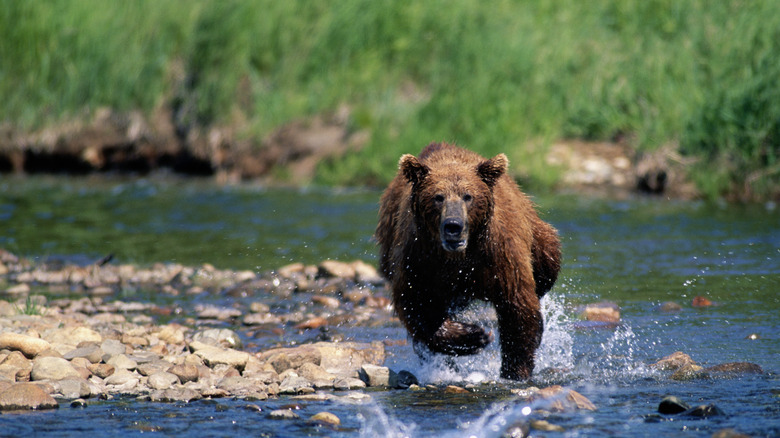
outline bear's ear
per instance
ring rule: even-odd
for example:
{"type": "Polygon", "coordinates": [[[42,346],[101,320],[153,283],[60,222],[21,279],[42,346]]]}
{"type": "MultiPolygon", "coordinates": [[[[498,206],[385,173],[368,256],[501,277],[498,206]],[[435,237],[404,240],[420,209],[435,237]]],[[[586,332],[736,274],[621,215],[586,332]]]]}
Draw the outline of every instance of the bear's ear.
{"type": "Polygon", "coordinates": [[[427,175],[429,171],[429,168],[423,164],[414,156],[410,154],[406,154],[401,157],[399,164],[399,168],[403,174],[412,184],[416,184],[423,180],[427,175]]]}
{"type": "Polygon", "coordinates": [[[506,171],[508,167],[508,159],[505,154],[501,153],[490,159],[482,162],[477,166],[477,173],[479,176],[488,186],[493,187],[498,180],[506,171]]]}

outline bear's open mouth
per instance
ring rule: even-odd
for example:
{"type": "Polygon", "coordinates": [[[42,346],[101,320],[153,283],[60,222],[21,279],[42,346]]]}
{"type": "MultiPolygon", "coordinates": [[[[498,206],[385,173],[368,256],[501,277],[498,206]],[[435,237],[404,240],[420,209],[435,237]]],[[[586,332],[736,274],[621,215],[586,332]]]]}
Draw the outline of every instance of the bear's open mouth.
{"type": "Polygon", "coordinates": [[[467,243],[465,239],[459,240],[448,240],[444,239],[442,242],[442,247],[447,251],[453,251],[457,252],[464,251],[467,243]]]}

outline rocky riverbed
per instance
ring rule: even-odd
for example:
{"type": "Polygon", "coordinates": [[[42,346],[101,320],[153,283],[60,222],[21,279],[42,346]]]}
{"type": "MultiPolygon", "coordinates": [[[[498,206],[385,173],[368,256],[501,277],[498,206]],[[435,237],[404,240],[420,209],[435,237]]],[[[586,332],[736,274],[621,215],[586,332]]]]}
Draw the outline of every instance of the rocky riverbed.
{"type": "MultiPolygon", "coordinates": [[[[432,391],[447,395],[478,393],[488,385],[505,387],[510,394],[545,411],[594,410],[598,407],[578,392],[556,385],[539,388],[498,382],[426,384],[409,371],[385,367],[386,347],[406,344],[402,329],[394,331],[399,337],[367,342],[353,342],[343,339],[339,327],[400,327],[392,311],[385,283],[373,267],[361,261],[348,263],[327,260],[317,265],[290,264],[268,273],[216,269],[211,266],[190,267],[174,264],[160,264],[149,267],[113,264],[109,257],[86,266],[66,263],[33,263],[0,249],[0,411],[54,409],[62,405],[85,406],[95,400],[130,397],[141,402],[180,402],[228,397],[245,400],[260,411],[263,401],[286,396],[294,400],[359,402],[371,399],[372,391],[432,391]],[[177,296],[221,296],[226,306],[200,299],[200,304],[178,305],[177,296]],[[152,295],[158,298],[154,303],[131,297],[152,295]]],[[[648,366],[671,380],[705,379],[724,374],[764,373],[757,364],[730,363],[704,368],[680,351],[648,366]]],[[[713,416],[723,414],[716,406],[688,406],[684,402],[664,400],[658,411],[665,415],[713,416]]],[[[299,419],[293,408],[270,411],[269,416],[338,425],[339,418],[325,410],[308,419],[299,419]]],[[[551,431],[560,429],[542,420],[518,426],[517,433],[528,433],[528,427],[551,431]]],[[[596,305],[597,309],[609,309],[610,329],[619,324],[620,314],[615,305],[596,305]]],[[[581,318],[593,321],[586,311],[581,318]]],[[[604,310],[592,312],[602,318],[604,310]]]]}

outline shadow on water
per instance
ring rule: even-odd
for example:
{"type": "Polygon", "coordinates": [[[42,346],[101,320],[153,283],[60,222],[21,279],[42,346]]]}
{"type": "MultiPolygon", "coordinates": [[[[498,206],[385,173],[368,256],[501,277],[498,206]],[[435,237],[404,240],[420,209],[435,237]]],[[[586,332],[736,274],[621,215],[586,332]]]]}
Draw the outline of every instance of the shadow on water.
{"type": "MultiPolygon", "coordinates": [[[[777,275],[780,257],[780,212],[771,205],[728,206],[641,198],[619,201],[560,196],[537,199],[545,217],[561,231],[564,247],[564,267],[560,281],[543,301],[546,329],[531,382],[506,382],[498,378],[500,359],[496,341],[480,355],[456,359],[457,372],[438,358],[421,364],[408,344],[388,343],[386,365],[394,370],[410,369],[424,384],[434,385],[426,390],[368,391],[371,401],[296,402],[286,397],[257,403],[261,410],[246,409],[250,402],[239,400],[203,400],[186,405],[140,402],[130,399],[92,402],[85,410],[64,406],[55,412],[0,415],[0,436],[109,434],[138,435],[155,431],[167,435],[216,436],[449,436],[499,437],[539,420],[562,427],[566,436],[708,436],[727,427],[752,436],[780,436],[780,355],[780,279],[777,275]],[[763,367],[764,374],[712,374],[707,378],[676,380],[649,365],[676,351],[684,351],[704,368],[728,362],[751,362],[763,367]],[[530,386],[544,387],[557,384],[580,392],[598,407],[595,411],[550,412],[542,401],[530,402],[520,395],[530,386]],[[726,415],[707,418],[663,416],[656,411],[664,395],[676,395],[692,405],[715,403],[726,415]],[[268,411],[292,403],[298,404],[301,419],[325,409],[341,417],[342,425],[333,429],[307,423],[268,419],[268,411]],[[577,308],[604,299],[618,304],[622,318],[616,326],[583,325],[577,308]],[[715,303],[712,307],[693,307],[692,299],[701,295],[715,303]],[[444,392],[447,383],[470,388],[464,395],[444,392]],[[677,302],[679,310],[663,311],[662,302],[677,302]]],[[[28,257],[92,261],[112,252],[120,263],[176,262],[191,265],[210,263],[224,268],[268,271],[292,262],[316,263],[325,259],[376,261],[375,248],[370,238],[376,223],[378,191],[354,191],[271,189],[250,186],[218,187],[205,182],[184,182],[173,179],[109,180],[44,178],[27,180],[0,178],[0,247],[28,257]]],[[[352,327],[346,324],[335,328],[347,341],[402,340],[406,336],[398,324],[352,327]]],[[[467,318],[496,328],[493,310],[480,305],[467,309],[467,318]]],[[[200,300],[227,303],[232,297],[176,297],[177,305],[192,305],[200,300]]],[[[267,303],[273,308],[288,309],[298,305],[293,298],[267,303]]],[[[286,341],[304,342],[313,335],[291,335],[286,341]]],[[[149,295],[134,299],[154,300],[172,299],[149,295]]]]}

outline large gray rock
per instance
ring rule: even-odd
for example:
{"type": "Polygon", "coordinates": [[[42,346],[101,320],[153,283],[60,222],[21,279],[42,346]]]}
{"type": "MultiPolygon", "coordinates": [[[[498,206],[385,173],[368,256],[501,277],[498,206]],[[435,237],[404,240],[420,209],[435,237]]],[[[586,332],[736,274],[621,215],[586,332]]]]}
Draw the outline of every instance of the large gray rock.
{"type": "Polygon", "coordinates": [[[24,410],[33,409],[37,410],[48,409],[55,409],[59,407],[57,401],[36,384],[28,383],[18,383],[0,391],[0,411],[15,410],[24,410]]]}
{"type": "Polygon", "coordinates": [[[87,381],[82,379],[65,379],[53,383],[54,390],[63,396],[63,398],[70,399],[87,398],[92,395],[91,389],[87,381]]]}
{"type": "Polygon", "coordinates": [[[66,359],[54,357],[42,357],[34,359],[31,373],[31,380],[35,381],[42,380],[48,380],[81,379],[81,374],[66,359]]]}

